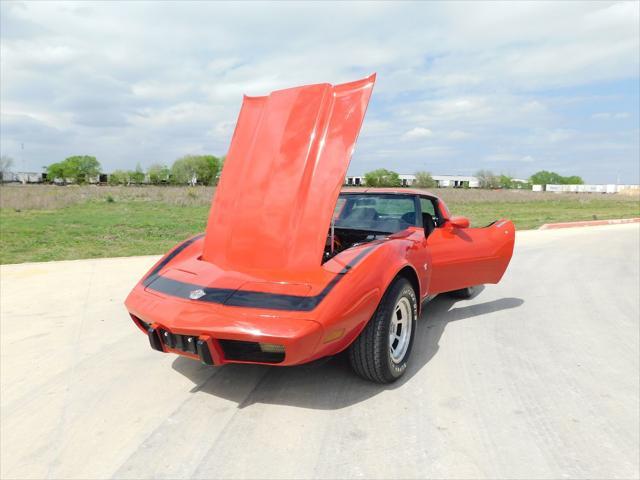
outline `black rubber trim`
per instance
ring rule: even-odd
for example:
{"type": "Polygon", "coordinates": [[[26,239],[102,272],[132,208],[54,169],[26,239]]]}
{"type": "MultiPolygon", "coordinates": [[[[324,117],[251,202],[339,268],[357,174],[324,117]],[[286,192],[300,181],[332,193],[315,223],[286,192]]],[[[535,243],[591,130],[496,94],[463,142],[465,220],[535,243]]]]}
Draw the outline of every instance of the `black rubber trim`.
{"type": "Polygon", "coordinates": [[[159,276],[159,272],[172,260],[185,249],[197,240],[198,240],[204,236],[204,234],[200,234],[185,241],[177,247],[170,253],[165,257],[156,266],[149,274],[142,283],[146,287],[155,280],[159,276]]]}
{"type": "Polygon", "coordinates": [[[163,352],[162,342],[159,335],[158,329],[150,327],[147,332],[151,348],[158,351],[163,352]]]}
{"type": "Polygon", "coordinates": [[[197,349],[198,357],[199,355],[200,360],[203,364],[213,366],[214,364],[211,354],[210,350],[206,341],[202,340],[198,340],[196,345],[197,349]]]}
{"type": "Polygon", "coordinates": [[[267,363],[281,363],[285,358],[285,352],[263,352],[259,343],[255,342],[219,339],[219,343],[224,353],[225,360],[267,363]]]}
{"type": "MultiPolygon", "coordinates": [[[[345,275],[352,268],[368,253],[377,245],[366,247],[355,257],[325,286],[321,292],[314,296],[302,296],[238,290],[206,287],[167,278],[156,274],[146,286],[152,290],[179,298],[190,299],[190,292],[200,289],[205,294],[194,301],[222,304],[229,306],[256,308],[290,311],[310,311],[316,308],[345,275]]],[[[179,248],[185,249],[182,244],[179,248]]]]}

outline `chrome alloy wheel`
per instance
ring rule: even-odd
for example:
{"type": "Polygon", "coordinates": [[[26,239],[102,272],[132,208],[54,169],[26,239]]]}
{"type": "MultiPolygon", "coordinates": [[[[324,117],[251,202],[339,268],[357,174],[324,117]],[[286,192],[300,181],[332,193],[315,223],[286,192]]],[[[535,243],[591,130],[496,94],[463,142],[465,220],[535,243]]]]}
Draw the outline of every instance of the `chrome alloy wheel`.
{"type": "Polygon", "coordinates": [[[412,307],[409,299],[405,297],[401,297],[398,301],[392,312],[389,333],[389,347],[391,359],[395,364],[401,363],[406,353],[410,343],[411,338],[412,320],[412,307]]]}

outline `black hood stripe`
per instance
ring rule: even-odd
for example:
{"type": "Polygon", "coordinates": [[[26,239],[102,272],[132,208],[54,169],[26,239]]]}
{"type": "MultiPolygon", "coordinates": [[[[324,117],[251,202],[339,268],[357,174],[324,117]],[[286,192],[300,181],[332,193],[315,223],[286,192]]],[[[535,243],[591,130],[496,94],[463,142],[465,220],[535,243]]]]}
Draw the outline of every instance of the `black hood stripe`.
{"type": "Polygon", "coordinates": [[[159,272],[172,260],[189,246],[197,240],[198,240],[204,236],[204,234],[200,234],[185,241],[177,247],[166,256],[156,266],[142,282],[145,287],[147,287],[159,276],[159,272]]]}
{"type": "Polygon", "coordinates": [[[333,278],[323,289],[320,293],[314,296],[305,296],[278,294],[263,292],[207,287],[171,279],[159,275],[158,272],[173,258],[199,237],[197,237],[184,243],[177,248],[160,264],[154,270],[143,282],[144,286],[158,292],[185,299],[190,299],[191,292],[202,289],[203,295],[193,301],[221,304],[228,306],[246,307],[288,311],[310,311],[316,308],[320,303],[352,268],[369,252],[373,249],[376,245],[365,248],[355,257],[339,272],[333,278]]]}

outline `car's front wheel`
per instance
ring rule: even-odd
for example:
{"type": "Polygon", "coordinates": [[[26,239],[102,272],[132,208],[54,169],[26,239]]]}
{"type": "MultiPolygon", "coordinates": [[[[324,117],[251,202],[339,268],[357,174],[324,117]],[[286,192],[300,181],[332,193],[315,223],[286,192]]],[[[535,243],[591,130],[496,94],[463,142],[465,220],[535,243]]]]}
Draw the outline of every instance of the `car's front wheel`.
{"type": "Polygon", "coordinates": [[[349,350],[350,363],[357,374],[366,379],[381,383],[390,383],[401,377],[405,372],[410,355],[415,335],[418,311],[417,299],[413,288],[408,280],[403,277],[398,277],[387,290],[373,316],[365,328],[351,346],[349,350]]]}

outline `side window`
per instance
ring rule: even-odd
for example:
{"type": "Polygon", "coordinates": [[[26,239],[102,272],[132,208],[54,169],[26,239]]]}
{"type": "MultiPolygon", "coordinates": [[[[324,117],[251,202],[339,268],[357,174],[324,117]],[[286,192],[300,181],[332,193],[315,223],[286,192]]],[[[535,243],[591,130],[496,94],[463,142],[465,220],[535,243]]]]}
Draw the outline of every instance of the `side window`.
{"type": "Polygon", "coordinates": [[[423,213],[428,213],[433,216],[436,216],[435,211],[435,209],[432,201],[426,198],[422,197],[420,198],[421,208],[421,209],[423,213]]]}
{"type": "Polygon", "coordinates": [[[423,216],[428,213],[433,219],[436,227],[440,227],[440,219],[435,205],[435,201],[428,198],[420,197],[420,203],[421,209],[423,216]]]}

